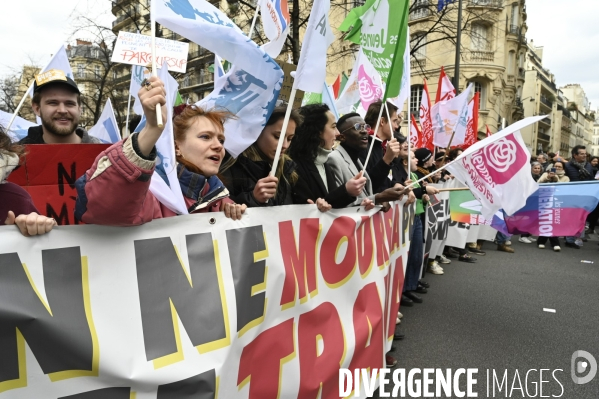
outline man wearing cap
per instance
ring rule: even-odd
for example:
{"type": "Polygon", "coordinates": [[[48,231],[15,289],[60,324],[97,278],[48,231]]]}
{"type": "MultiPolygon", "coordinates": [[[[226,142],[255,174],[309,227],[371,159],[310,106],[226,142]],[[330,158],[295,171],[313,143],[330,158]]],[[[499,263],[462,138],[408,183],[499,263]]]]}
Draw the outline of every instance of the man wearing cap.
{"type": "Polygon", "coordinates": [[[37,75],[34,84],[34,94],[32,100],[32,109],[42,122],[41,126],[30,127],[26,136],[18,144],[66,144],[89,143],[97,144],[102,143],[99,139],[90,135],[82,128],[78,127],[81,114],[81,105],[80,92],[75,82],[60,70],[54,69],[37,75]]]}

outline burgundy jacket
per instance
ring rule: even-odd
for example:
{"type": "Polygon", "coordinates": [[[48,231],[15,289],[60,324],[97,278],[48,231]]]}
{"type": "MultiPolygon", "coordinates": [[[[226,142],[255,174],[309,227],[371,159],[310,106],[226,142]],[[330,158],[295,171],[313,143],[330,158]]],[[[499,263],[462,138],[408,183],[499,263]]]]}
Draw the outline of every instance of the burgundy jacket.
{"type": "MultiPolygon", "coordinates": [[[[156,166],[156,150],[154,149],[148,158],[142,157],[135,149],[137,145],[137,135],[131,137],[116,143],[98,155],[93,165],[76,183],[78,195],[75,214],[77,218],[85,223],[118,226],[127,226],[140,225],[158,218],[177,216],[174,212],[161,203],[149,190],[151,177],[156,166]]],[[[179,181],[189,213],[210,212],[219,212],[224,202],[232,203],[227,190],[215,175],[209,178],[190,172],[179,164],[178,171],[179,181]]]]}

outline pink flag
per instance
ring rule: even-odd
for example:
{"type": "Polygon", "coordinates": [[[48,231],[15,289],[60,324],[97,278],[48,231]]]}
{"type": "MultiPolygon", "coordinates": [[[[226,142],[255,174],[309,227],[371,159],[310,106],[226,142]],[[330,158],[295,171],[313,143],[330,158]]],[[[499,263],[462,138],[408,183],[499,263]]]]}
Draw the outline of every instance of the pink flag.
{"type": "Polygon", "coordinates": [[[427,148],[432,152],[434,152],[433,137],[433,128],[431,116],[431,105],[429,93],[427,83],[424,79],[424,85],[422,94],[421,99],[420,111],[419,112],[421,128],[422,128],[421,141],[421,146],[427,148]]]}
{"type": "Polygon", "coordinates": [[[441,67],[441,71],[440,73],[435,102],[444,101],[454,98],[456,94],[456,90],[448,77],[445,72],[443,67],[441,67]]]}
{"type": "Polygon", "coordinates": [[[468,119],[467,124],[466,135],[465,140],[462,146],[461,146],[464,150],[478,142],[478,113],[479,97],[479,93],[477,92],[474,97],[470,100],[468,108],[468,119]]]}
{"type": "Polygon", "coordinates": [[[529,165],[530,155],[520,134],[520,129],[543,118],[543,116],[536,116],[519,121],[500,132],[473,145],[461,154],[455,162],[448,166],[448,170],[460,181],[467,185],[471,190],[473,194],[480,202],[482,206],[481,212],[483,217],[490,220],[499,209],[503,209],[508,215],[512,215],[526,204],[527,198],[538,189],[538,185],[532,178],[529,165]]]}
{"type": "Polygon", "coordinates": [[[414,149],[422,148],[422,140],[421,142],[422,134],[417,125],[416,120],[413,114],[411,116],[410,131],[410,135],[411,147],[414,149]]]}

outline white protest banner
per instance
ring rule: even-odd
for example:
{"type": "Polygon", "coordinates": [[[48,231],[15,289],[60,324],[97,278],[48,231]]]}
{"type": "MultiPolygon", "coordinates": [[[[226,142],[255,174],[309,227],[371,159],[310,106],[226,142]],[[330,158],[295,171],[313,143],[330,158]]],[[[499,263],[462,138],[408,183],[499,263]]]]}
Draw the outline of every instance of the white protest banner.
{"type": "Polygon", "coordinates": [[[0,399],[92,397],[97,398],[184,398],[176,392],[191,392],[199,398],[241,398],[316,398],[320,390],[323,398],[339,397],[339,368],[381,368],[392,341],[409,245],[409,232],[413,218],[413,206],[405,208],[397,202],[386,212],[346,209],[320,213],[314,205],[288,206],[277,210],[249,208],[241,221],[232,221],[219,212],[160,219],[139,227],[60,226],[44,236],[23,237],[13,225],[0,227],[0,399]]]}
{"type": "MultiPolygon", "coordinates": [[[[118,35],[112,55],[111,62],[145,66],[152,62],[151,41],[151,36],[128,32],[120,31],[118,35]]],[[[170,71],[185,73],[187,64],[189,48],[189,43],[156,37],[156,63],[160,66],[166,62],[170,71]]]]}

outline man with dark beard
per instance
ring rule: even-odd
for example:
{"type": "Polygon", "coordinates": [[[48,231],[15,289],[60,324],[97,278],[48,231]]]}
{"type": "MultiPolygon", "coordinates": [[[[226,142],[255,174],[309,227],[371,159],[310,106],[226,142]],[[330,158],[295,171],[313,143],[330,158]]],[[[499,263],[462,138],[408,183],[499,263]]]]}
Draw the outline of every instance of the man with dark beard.
{"type": "Polygon", "coordinates": [[[102,143],[99,139],[91,136],[82,128],[78,127],[81,114],[81,105],[80,92],[75,82],[60,70],[55,69],[36,75],[33,92],[32,107],[34,112],[42,121],[42,125],[29,128],[28,135],[21,140],[18,144],[53,144],[102,143]]]}

